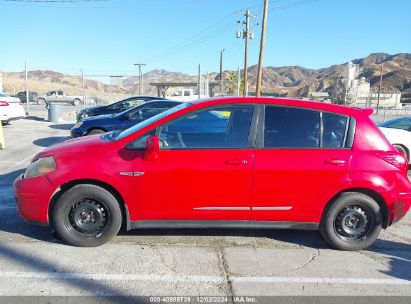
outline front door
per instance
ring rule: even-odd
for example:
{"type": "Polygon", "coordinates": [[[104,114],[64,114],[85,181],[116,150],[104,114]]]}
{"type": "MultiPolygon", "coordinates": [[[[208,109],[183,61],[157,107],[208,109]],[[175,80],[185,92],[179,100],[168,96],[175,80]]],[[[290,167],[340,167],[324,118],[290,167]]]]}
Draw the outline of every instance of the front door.
{"type": "Polygon", "coordinates": [[[253,149],[247,148],[252,137],[249,133],[253,118],[254,106],[248,105],[239,105],[220,108],[212,108],[194,113],[173,121],[157,129],[157,133],[160,138],[162,146],[158,159],[154,161],[139,159],[136,168],[141,172],[141,176],[135,178],[137,213],[137,220],[250,220],[250,212],[253,156],[253,149]]]}
{"type": "Polygon", "coordinates": [[[348,126],[348,117],[330,113],[289,107],[275,106],[265,106],[265,118],[260,128],[260,142],[255,154],[252,213],[252,219],[261,221],[308,222],[318,222],[325,202],[339,187],[347,176],[351,154],[351,149],[345,143],[348,126]]]}

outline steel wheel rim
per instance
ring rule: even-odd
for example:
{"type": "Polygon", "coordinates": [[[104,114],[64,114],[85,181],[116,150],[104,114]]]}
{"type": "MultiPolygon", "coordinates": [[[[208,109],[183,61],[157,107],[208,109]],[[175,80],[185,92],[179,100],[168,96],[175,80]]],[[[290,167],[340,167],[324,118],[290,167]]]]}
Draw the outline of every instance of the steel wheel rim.
{"type": "Polygon", "coordinates": [[[79,234],[83,237],[97,237],[101,235],[103,230],[106,228],[109,222],[109,212],[107,208],[103,203],[98,201],[94,199],[82,199],[73,204],[69,209],[67,213],[66,220],[66,226],[70,232],[75,234],[79,234]]]}
{"type": "Polygon", "coordinates": [[[371,225],[373,219],[372,215],[367,208],[359,205],[351,205],[343,208],[338,212],[334,221],[334,227],[335,231],[340,239],[344,241],[359,241],[365,239],[367,235],[371,225]]]}

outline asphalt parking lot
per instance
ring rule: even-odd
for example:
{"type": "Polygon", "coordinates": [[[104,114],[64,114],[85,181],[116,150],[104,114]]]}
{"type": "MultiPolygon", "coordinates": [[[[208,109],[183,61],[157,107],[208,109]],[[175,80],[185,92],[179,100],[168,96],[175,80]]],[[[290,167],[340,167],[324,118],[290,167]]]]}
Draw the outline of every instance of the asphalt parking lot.
{"type": "Polygon", "coordinates": [[[139,230],[123,232],[106,245],[96,248],[78,248],[67,246],[51,236],[49,229],[29,225],[18,217],[12,190],[12,182],[24,169],[34,155],[46,147],[67,138],[72,123],[55,124],[35,119],[16,120],[4,128],[7,149],[0,151],[0,295],[64,295],[68,296],[87,295],[156,295],[257,296],[280,295],[333,295],[362,296],[366,295],[411,296],[411,214],[395,225],[382,233],[378,241],[366,251],[344,252],[330,249],[317,232],[281,230],[189,230],[139,230]]]}

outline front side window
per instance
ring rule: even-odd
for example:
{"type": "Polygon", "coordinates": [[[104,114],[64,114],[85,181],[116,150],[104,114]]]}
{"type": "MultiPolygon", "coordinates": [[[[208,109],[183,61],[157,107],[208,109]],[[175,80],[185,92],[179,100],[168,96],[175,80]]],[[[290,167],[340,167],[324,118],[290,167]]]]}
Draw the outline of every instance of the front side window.
{"type": "Polygon", "coordinates": [[[320,148],[320,112],[309,110],[288,107],[270,106],[265,106],[265,112],[264,135],[264,148],[320,148]]]}
{"type": "Polygon", "coordinates": [[[253,106],[246,105],[242,106],[232,106],[210,109],[197,112],[176,120],[162,127],[161,127],[159,135],[163,149],[208,149],[231,148],[245,148],[247,144],[249,132],[253,114],[253,106]]]}
{"type": "Polygon", "coordinates": [[[156,131],[156,129],[154,129],[144,134],[137,139],[133,141],[127,145],[127,149],[136,150],[141,150],[146,148],[146,143],[148,138],[155,135],[156,131]]]}

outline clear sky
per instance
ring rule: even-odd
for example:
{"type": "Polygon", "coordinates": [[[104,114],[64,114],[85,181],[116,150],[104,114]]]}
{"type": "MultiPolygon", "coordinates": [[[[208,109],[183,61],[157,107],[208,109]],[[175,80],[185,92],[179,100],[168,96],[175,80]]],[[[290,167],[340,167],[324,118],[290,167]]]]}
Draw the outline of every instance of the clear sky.
{"type": "MultiPolygon", "coordinates": [[[[28,61],[29,69],[48,69],[76,75],[81,67],[88,73],[135,74],[133,63],[146,63],[145,72],[158,68],[187,73],[195,75],[200,63],[204,72],[218,71],[220,51],[224,48],[224,69],[236,69],[243,66],[244,41],[235,37],[237,20],[244,20],[238,12],[249,8],[257,17],[251,22],[261,24],[263,0],[68,0],[64,2],[45,0],[0,0],[0,24],[2,41],[0,51],[0,71],[20,71],[24,69],[24,60],[28,61]]],[[[298,65],[310,68],[320,68],[362,57],[374,52],[384,52],[392,54],[411,51],[411,0],[270,0],[270,8],[268,17],[266,51],[264,66],[298,65]]],[[[249,64],[257,64],[260,36],[260,26],[253,26],[256,38],[250,42],[249,64]]]]}

